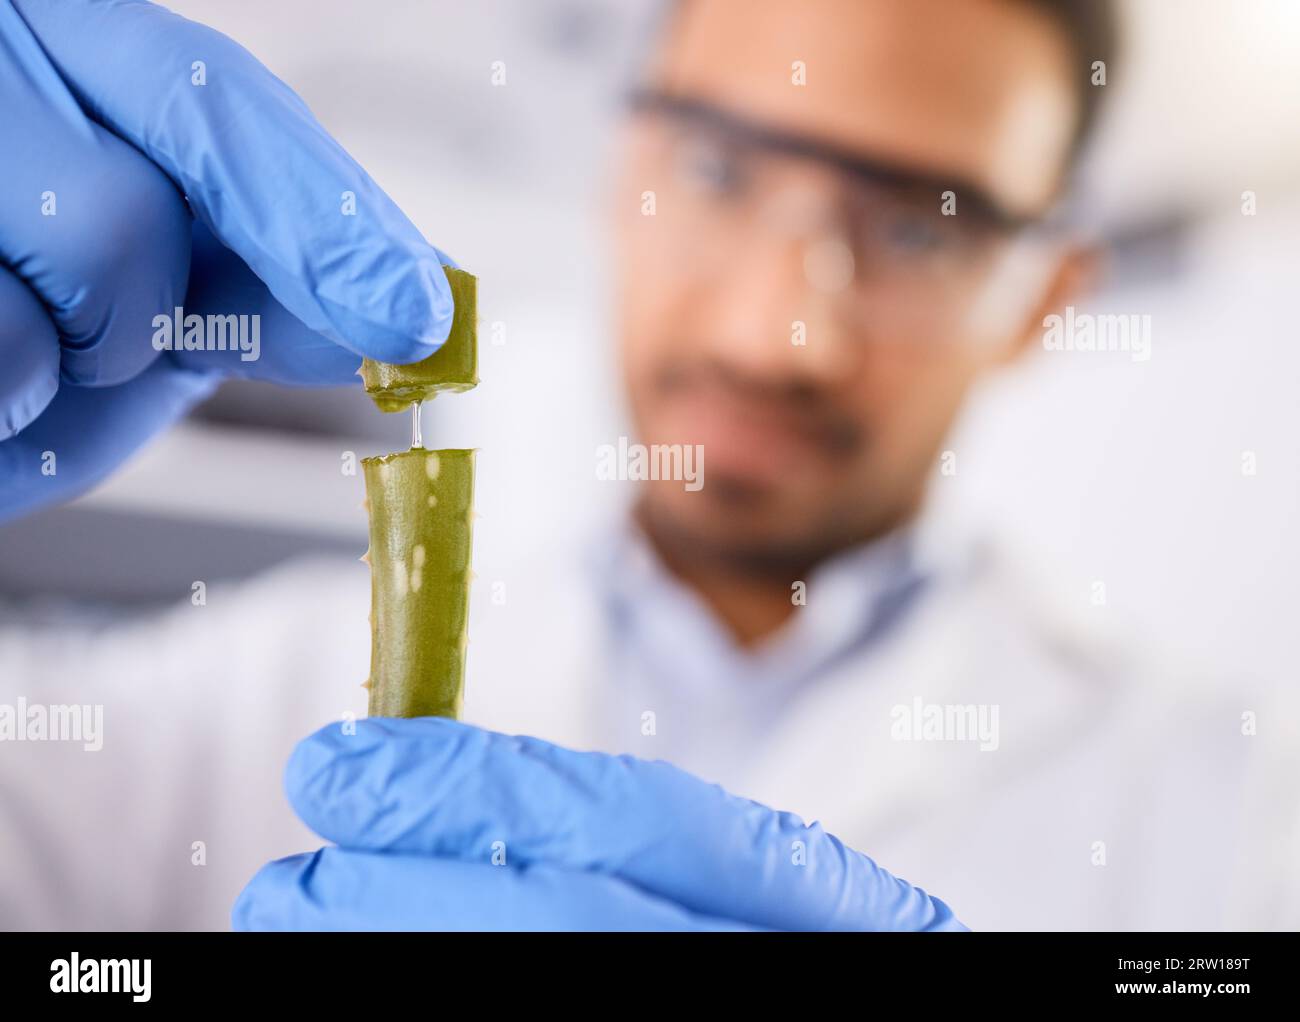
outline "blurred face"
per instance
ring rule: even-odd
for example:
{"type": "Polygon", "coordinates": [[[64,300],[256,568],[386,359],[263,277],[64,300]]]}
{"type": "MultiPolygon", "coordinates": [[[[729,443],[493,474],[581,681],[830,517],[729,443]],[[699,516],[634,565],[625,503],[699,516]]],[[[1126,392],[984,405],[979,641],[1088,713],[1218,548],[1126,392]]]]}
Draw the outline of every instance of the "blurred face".
{"type": "Polygon", "coordinates": [[[1075,114],[1067,42],[1054,22],[1017,0],[685,0],[667,34],[645,100],[630,120],[619,206],[621,360],[640,442],[702,445],[705,485],[690,491],[679,481],[647,483],[641,508],[654,533],[689,550],[775,564],[808,563],[888,529],[913,513],[962,399],[980,373],[1013,357],[1060,296],[1070,261],[1061,247],[1014,228],[1048,208],[1066,161],[1075,114]]]}

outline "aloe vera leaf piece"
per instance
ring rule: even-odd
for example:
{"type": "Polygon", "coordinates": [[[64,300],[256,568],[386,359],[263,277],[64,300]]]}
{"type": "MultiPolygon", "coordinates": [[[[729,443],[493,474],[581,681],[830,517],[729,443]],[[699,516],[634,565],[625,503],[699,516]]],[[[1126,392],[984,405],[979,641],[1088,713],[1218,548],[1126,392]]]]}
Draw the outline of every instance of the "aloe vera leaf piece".
{"type": "Polygon", "coordinates": [[[362,460],[370,517],[370,560],[372,575],[372,647],[369,712],[373,716],[405,717],[432,716],[457,717],[462,709],[471,553],[474,450],[412,450],[362,460]]]}
{"type": "Polygon", "coordinates": [[[415,402],[431,399],[440,392],[464,392],[478,385],[477,307],[476,302],[477,278],[464,270],[443,266],[454,300],[454,315],[447,340],[437,352],[422,361],[409,365],[398,365],[363,359],[361,375],[365,389],[382,412],[399,412],[415,402]]]}

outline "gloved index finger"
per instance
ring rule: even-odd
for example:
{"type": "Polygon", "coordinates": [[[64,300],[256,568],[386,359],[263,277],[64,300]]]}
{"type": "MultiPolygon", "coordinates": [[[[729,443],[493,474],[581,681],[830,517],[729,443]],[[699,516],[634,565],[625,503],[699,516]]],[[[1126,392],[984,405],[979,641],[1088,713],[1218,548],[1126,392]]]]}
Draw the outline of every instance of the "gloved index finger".
{"type": "Polygon", "coordinates": [[[422,854],[476,861],[500,852],[516,865],[543,864],[610,874],[701,913],[779,929],[964,929],[944,903],[896,877],[813,824],[727,793],[665,763],[568,750],[536,739],[506,736],[437,718],[402,720],[372,718],[346,730],[332,724],[298,745],[285,775],[290,801],[305,822],[324,837],[348,848],[422,854]]]}
{"type": "Polygon", "coordinates": [[[299,97],[243,48],[220,33],[142,0],[103,4],[80,0],[14,0],[15,5],[86,113],[157,162],[186,195],[195,214],[264,281],[278,301],[311,328],[359,354],[389,362],[411,362],[428,356],[447,338],[454,306],[437,252],[367,174],[319,124],[299,97]]]}

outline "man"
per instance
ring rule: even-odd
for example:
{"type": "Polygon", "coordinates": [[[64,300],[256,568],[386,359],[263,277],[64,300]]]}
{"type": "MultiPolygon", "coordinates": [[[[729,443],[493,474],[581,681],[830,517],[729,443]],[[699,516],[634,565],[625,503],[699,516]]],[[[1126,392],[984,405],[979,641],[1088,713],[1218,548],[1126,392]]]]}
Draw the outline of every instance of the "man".
{"type": "MultiPolygon", "coordinates": [[[[632,110],[616,211],[621,271],[618,331],[637,442],[702,450],[703,486],[665,478],[637,487],[628,508],[583,550],[579,572],[562,543],[520,573],[505,606],[476,614],[466,716],[472,723],[572,746],[667,760],[726,789],[813,820],[910,882],[937,892],[970,927],[1197,927],[1273,923],[1257,906],[1273,875],[1259,855],[1265,820],[1243,801],[1249,763],[1235,708],[1205,700],[1182,679],[1151,679],[1031,591],[1000,548],[922,510],[949,429],[973,383],[1034,345],[1044,320],[1085,283],[1090,257],[1053,216],[1100,93],[1089,83],[1093,60],[1111,58],[1108,7],[1065,0],[686,2],[675,5],[632,110]]],[[[952,926],[948,907],[879,872],[820,833],[675,772],[433,721],[330,725],[293,755],[287,785],[298,815],[340,849],[276,862],[258,874],[235,908],[237,926],[952,926]]],[[[362,592],[331,569],[312,566],[250,585],[216,617],[163,623],[152,663],[119,685],[143,700],[222,658],[221,638],[265,613],[284,623],[280,646],[243,652],[225,691],[194,698],[174,723],[198,748],[153,799],[137,786],[123,812],[156,828],[148,847],[173,887],[203,901],[175,850],[182,830],[240,862],[279,851],[288,831],[262,787],[282,744],[257,734],[336,715],[365,653],[341,628],[365,612],[362,592]],[[322,593],[308,606],[284,601],[285,591],[322,593]]],[[[264,308],[284,318],[283,380],[324,383],[345,361],[303,381],[316,333],[391,361],[418,358],[447,327],[439,293],[425,295],[432,320],[393,332],[296,284],[275,246],[260,245],[179,153],[145,145],[222,245],[196,227],[195,259],[220,265],[233,252],[272,290],[264,308]]],[[[194,378],[169,365],[94,381],[124,387],[164,374],[166,400],[91,408],[141,438],[183,410],[194,378]]],[[[92,91],[58,20],[21,1],[17,7],[78,95],[92,91]]],[[[87,398],[66,386],[27,432],[30,453],[50,444],[61,402],[87,398]]],[[[85,367],[68,323],[56,322],[66,383],[85,367]]],[[[410,282],[420,258],[414,245],[383,258],[394,282],[410,282]]],[[[143,775],[143,728],[120,770],[143,775]]],[[[49,498],[26,476],[14,509],[49,498]]],[[[129,136],[132,118],[109,109],[103,121],[129,136]]],[[[118,907],[95,918],[168,918],[118,907]]]]}

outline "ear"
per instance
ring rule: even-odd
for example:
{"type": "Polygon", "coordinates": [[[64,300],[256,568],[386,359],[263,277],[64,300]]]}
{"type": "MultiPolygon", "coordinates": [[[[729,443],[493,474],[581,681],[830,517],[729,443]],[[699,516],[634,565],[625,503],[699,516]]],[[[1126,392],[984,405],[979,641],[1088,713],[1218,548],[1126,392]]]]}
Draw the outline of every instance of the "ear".
{"type": "Polygon", "coordinates": [[[1063,251],[1053,256],[1057,261],[1056,270],[1043,290],[1041,300],[1036,304],[1015,341],[1006,347],[1001,362],[1005,365],[1016,361],[1031,348],[1038,345],[1043,336],[1045,318],[1054,313],[1061,314],[1066,306],[1090,293],[1100,277],[1104,258],[1103,251],[1099,246],[1080,243],[1067,243],[1063,251]]]}

